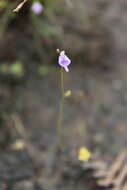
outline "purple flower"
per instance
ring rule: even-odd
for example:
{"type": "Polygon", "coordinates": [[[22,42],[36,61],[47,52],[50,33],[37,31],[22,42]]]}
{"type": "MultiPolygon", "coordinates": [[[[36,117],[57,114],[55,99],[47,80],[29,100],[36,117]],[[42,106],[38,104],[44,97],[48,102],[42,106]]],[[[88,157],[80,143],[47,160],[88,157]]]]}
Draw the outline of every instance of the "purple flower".
{"type": "Polygon", "coordinates": [[[67,56],[66,57],[65,51],[61,51],[59,57],[58,62],[60,66],[64,68],[67,73],[69,70],[68,66],[70,65],[71,61],[67,56]]]}
{"type": "Polygon", "coordinates": [[[40,2],[36,1],[38,2],[34,2],[31,7],[31,10],[37,15],[41,14],[41,13],[43,10],[43,6],[40,2]]]}

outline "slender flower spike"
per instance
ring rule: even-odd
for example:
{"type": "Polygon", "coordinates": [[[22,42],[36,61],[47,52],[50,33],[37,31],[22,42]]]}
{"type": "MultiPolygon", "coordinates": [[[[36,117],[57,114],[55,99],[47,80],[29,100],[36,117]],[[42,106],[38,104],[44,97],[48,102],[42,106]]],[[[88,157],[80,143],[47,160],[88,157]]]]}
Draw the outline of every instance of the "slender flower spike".
{"type": "Polygon", "coordinates": [[[37,1],[32,4],[31,9],[36,15],[40,15],[41,14],[43,10],[43,5],[39,2],[37,1]]]}
{"type": "Polygon", "coordinates": [[[64,68],[66,72],[70,72],[69,71],[68,65],[69,66],[71,62],[71,60],[66,56],[65,51],[61,51],[59,57],[58,62],[60,66],[64,68]]]}

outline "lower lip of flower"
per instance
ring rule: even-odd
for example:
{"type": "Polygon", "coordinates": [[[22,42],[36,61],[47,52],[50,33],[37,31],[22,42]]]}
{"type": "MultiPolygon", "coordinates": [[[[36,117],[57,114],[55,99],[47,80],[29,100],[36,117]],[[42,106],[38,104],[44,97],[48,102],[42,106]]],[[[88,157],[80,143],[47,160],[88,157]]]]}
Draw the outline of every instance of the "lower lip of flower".
{"type": "Polygon", "coordinates": [[[65,71],[68,72],[69,71],[68,66],[64,66],[65,71]]]}

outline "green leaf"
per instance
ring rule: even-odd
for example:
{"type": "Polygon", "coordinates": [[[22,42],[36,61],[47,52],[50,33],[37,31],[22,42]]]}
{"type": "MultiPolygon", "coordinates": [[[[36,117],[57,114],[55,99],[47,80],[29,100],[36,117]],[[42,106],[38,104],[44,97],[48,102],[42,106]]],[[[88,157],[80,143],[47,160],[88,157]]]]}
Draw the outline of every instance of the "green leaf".
{"type": "Polygon", "coordinates": [[[19,77],[22,77],[24,73],[24,68],[22,64],[23,63],[17,62],[13,64],[10,66],[10,72],[15,75],[19,77]]]}
{"type": "Polygon", "coordinates": [[[47,66],[39,66],[37,70],[37,72],[38,76],[43,77],[44,77],[49,74],[49,70],[47,66]]]}
{"type": "Polygon", "coordinates": [[[5,1],[0,1],[0,8],[6,8],[8,4],[8,2],[4,0],[5,1]]]}

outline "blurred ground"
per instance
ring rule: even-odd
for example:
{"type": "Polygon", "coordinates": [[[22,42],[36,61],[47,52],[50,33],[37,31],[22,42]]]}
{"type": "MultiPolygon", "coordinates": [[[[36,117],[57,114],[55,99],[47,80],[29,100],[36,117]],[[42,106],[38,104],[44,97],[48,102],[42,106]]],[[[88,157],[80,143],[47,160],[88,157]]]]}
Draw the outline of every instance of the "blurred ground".
{"type": "MultiPolygon", "coordinates": [[[[34,189],[38,188],[45,189],[74,189],[76,181],[76,189],[84,189],[84,177],[82,183],[77,176],[80,174],[75,166],[70,166],[77,162],[77,152],[80,147],[85,145],[89,148],[96,158],[100,158],[109,162],[127,145],[127,129],[126,125],[127,121],[127,73],[127,50],[126,46],[127,38],[126,12],[127,4],[125,0],[118,1],[116,0],[108,1],[104,0],[102,1],[98,0],[94,1],[90,0],[85,0],[85,9],[88,15],[92,26],[92,31],[89,27],[82,30],[82,19],[77,17],[78,12],[75,17],[69,18],[77,23],[81,21],[77,27],[63,22],[69,32],[63,36],[62,46],[70,51],[72,55],[72,63],[69,73],[65,74],[65,89],[72,89],[72,96],[66,99],[63,127],[63,140],[64,152],[57,158],[53,157],[52,149],[56,141],[56,124],[58,116],[59,96],[59,67],[49,64],[45,64],[47,69],[45,76],[39,77],[36,71],[38,64],[34,50],[36,50],[36,45],[32,50],[29,44],[31,38],[28,27],[27,32],[19,33],[20,29],[16,29],[15,33],[17,36],[15,42],[15,36],[10,35],[15,31],[10,32],[5,40],[1,41],[5,44],[0,47],[7,47],[8,39],[12,52],[9,57],[8,50],[3,49],[1,56],[1,61],[15,60],[16,55],[22,61],[27,62],[25,65],[27,69],[24,79],[17,81],[9,77],[1,76],[0,94],[1,98],[1,112],[17,113],[25,128],[32,143],[37,151],[36,156],[40,158],[41,151],[43,173],[39,181],[40,187],[36,187],[32,185],[31,180],[24,180],[17,183],[6,180],[10,187],[13,183],[12,189],[34,189]],[[70,46],[74,38],[76,45],[70,46]],[[72,38],[69,38],[72,30],[72,38]],[[68,39],[64,44],[64,38],[68,39]],[[76,44],[79,40],[79,46],[76,44]],[[85,64],[81,64],[84,60],[85,64]],[[15,55],[15,50],[18,54],[15,55]]],[[[14,179],[25,174],[29,178],[34,177],[34,172],[28,156],[22,151],[16,152],[12,152],[8,149],[8,145],[18,138],[11,129],[11,122],[5,119],[1,123],[1,149],[0,172],[9,180],[14,174],[14,179]]],[[[80,8],[75,1],[73,9],[80,8]]],[[[49,46],[51,50],[57,44],[49,46]]],[[[85,182],[89,186],[91,186],[85,182]]]]}

